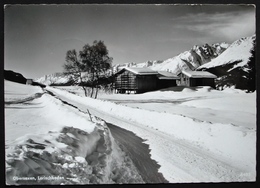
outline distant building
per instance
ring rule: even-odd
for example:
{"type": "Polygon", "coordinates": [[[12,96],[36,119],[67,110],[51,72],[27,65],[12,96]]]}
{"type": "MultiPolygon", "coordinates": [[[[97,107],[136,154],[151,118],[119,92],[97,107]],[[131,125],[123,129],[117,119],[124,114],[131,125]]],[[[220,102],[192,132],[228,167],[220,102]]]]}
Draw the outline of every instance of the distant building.
{"type": "Polygon", "coordinates": [[[197,86],[210,86],[213,88],[215,88],[215,81],[214,81],[217,77],[217,76],[213,74],[206,71],[183,71],[178,75],[180,78],[179,85],[182,86],[194,87],[197,86]]]}
{"type": "Polygon", "coordinates": [[[151,91],[168,87],[176,86],[176,82],[177,76],[171,73],[164,71],[160,71],[158,72],[147,68],[125,67],[115,74],[115,88],[118,94],[119,93],[131,93],[129,92],[133,91],[136,93],[141,93],[149,91],[151,91]]]}
{"type": "Polygon", "coordinates": [[[33,81],[33,79],[27,79],[26,81],[26,85],[32,85],[33,81]]]}
{"type": "Polygon", "coordinates": [[[178,85],[177,84],[176,81],[179,80],[179,77],[176,75],[170,72],[166,71],[158,71],[157,79],[158,77],[157,84],[157,89],[161,89],[170,87],[174,87],[178,85]]]}

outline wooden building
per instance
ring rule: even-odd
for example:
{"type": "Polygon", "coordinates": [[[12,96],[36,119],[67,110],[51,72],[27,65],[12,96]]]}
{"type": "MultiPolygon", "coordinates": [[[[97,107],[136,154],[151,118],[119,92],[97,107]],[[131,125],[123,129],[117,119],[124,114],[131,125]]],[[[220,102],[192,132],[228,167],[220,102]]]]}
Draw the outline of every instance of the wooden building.
{"type": "Polygon", "coordinates": [[[197,86],[210,86],[213,88],[215,88],[215,80],[217,77],[217,76],[213,74],[206,71],[183,71],[178,75],[180,78],[179,85],[182,86],[194,87],[197,86]]]}
{"type": "Polygon", "coordinates": [[[121,70],[115,74],[115,88],[117,93],[124,93],[133,91],[136,93],[142,93],[148,91],[156,90],[157,86],[157,76],[158,72],[147,68],[132,68],[126,67],[121,70]]]}
{"type": "Polygon", "coordinates": [[[27,79],[26,81],[26,85],[32,85],[33,81],[33,79],[27,79]]]}
{"type": "Polygon", "coordinates": [[[115,74],[115,88],[117,93],[129,93],[134,90],[134,93],[141,93],[169,87],[173,87],[176,86],[176,80],[180,78],[172,73],[165,71],[161,71],[157,72],[148,68],[126,67],[121,70],[115,74]]]}
{"type": "Polygon", "coordinates": [[[157,79],[158,77],[157,84],[157,89],[161,89],[170,87],[174,87],[178,85],[177,84],[176,81],[179,80],[179,77],[176,75],[170,72],[166,71],[158,71],[157,79]]]}

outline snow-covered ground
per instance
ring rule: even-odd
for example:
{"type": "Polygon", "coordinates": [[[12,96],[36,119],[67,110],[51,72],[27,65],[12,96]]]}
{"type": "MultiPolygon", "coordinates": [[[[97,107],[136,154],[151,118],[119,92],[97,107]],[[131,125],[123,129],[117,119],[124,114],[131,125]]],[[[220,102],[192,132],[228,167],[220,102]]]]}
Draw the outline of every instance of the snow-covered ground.
{"type": "MultiPolygon", "coordinates": [[[[231,88],[227,88],[222,91],[213,90],[207,87],[189,88],[182,88],[178,87],[165,90],[152,92],[136,95],[132,94],[128,95],[124,94],[105,94],[101,93],[98,100],[82,98],[60,90],[49,88],[50,90],[80,103],[80,104],[90,106],[113,116],[116,116],[139,125],[160,131],[177,139],[182,141],[195,148],[227,163],[241,170],[239,178],[232,181],[237,181],[246,180],[251,181],[255,180],[256,154],[256,93],[246,93],[242,91],[231,88]],[[130,106],[135,108],[128,108],[130,106]]],[[[156,160],[161,166],[160,170],[170,182],[175,180],[166,174],[171,171],[163,162],[162,154],[157,154],[152,148],[152,158],[156,160]]],[[[62,88],[73,92],[81,96],[83,95],[80,88],[70,87],[62,88]]],[[[142,133],[131,126],[125,126],[124,128],[134,132],[139,136],[145,138],[142,133]]],[[[148,139],[147,143],[153,148],[152,140],[149,136],[144,139],[148,139]]],[[[202,181],[211,181],[202,177],[202,181]]],[[[213,181],[222,181],[220,179],[213,181]]]]}
{"type": "MultiPolygon", "coordinates": [[[[170,183],[182,182],[190,182],[255,181],[256,171],[256,93],[246,93],[242,91],[228,88],[223,91],[212,90],[206,87],[190,88],[174,88],[141,94],[109,94],[101,93],[98,99],[94,99],[83,97],[83,91],[78,87],[47,87],[47,89],[56,95],[71,102],[76,106],[90,108],[116,118],[122,120],[121,127],[131,131],[145,140],[151,150],[151,158],[157,161],[160,166],[159,170],[170,183]],[[189,153],[181,154],[183,147],[189,149],[189,153]],[[173,143],[178,143],[180,148],[178,153],[175,147],[173,143]],[[178,156],[181,161],[172,161],[178,156]],[[153,136],[161,134],[161,138],[153,136]]],[[[26,173],[33,174],[33,170],[40,168],[41,173],[45,173],[48,166],[42,167],[43,159],[48,159],[52,161],[51,166],[59,169],[57,174],[64,177],[68,173],[73,180],[57,181],[64,183],[75,183],[75,175],[79,183],[117,183],[142,182],[141,178],[135,171],[133,164],[127,169],[125,165],[127,156],[118,148],[103,121],[90,122],[88,114],[81,113],[77,110],[46,94],[31,101],[21,99],[29,98],[42,91],[26,86],[5,81],[5,98],[8,103],[5,107],[6,129],[7,172],[10,183],[16,182],[11,177],[18,177],[26,173]],[[87,155],[92,156],[94,152],[101,159],[105,154],[106,158],[103,163],[105,167],[96,169],[92,157],[90,161],[83,159],[87,155]],[[120,172],[120,170],[128,171],[126,177],[112,178],[111,172],[120,172]],[[97,145],[101,147],[106,140],[106,148],[98,151],[91,151],[97,145]],[[21,160],[30,165],[28,170],[20,171],[24,164],[21,160]],[[27,160],[35,158],[35,153],[39,153],[36,164],[27,160]],[[80,149],[83,143],[88,143],[89,147],[83,151],[80,149]],[[26,92],[21,95],[21,87],[26,87],[26,92]],[[72,156],[68,161],[65,156],[72,156]],[[78,139],[76,146],[73,140],[78,139]],[[116,166],[118,170],[110,170],[116,166]],[[21,103],[14,102],[15,100],[22,101],[21,103]],[[117,164],[110,164],[115,160],[117,164]],[[130,182],[130,175],[134,176],[130,182]]]]}
{"type": "Polygon", "coordinates": [[[143,181],[129,158],[114,142],[110,132],[105,123],[92,117],[92,123],[88,114],[84,114],[49,95],[45,94],[38,98],[35,94],[45,92],[39,87],[19,84],[13,82],[5,81],[5,137],[6,141],[5,145],[6,149],[6,182],[8,185],[39,184],[77,184],[100,183],[142,183],[143,181]]]}
{"type": "MultiPolygon", "coordinates": [[[[97,99],[109,101],[119,104],[136,108],[146,109],[151,111],[164,112],[181,115],[187,117],[189,117],[195,120],[204,121],[215,123],[231,124],[254,129],[256,128],[256,93],[245,93],[244,91],[231,88],[226,88],[222,91],[214,90],[206,86],[204,87],[190,88],[180,87],[176,87],[165,89],[158,91],[135,95],[136,94],[125,95],[127,94],[115,94],[100,92],[97,99]]],[[[66,87],[56,87],[71,92],[79,96],[84,96],[84,93],[80,87],[76,86],[70,86],[66,87]]]]}

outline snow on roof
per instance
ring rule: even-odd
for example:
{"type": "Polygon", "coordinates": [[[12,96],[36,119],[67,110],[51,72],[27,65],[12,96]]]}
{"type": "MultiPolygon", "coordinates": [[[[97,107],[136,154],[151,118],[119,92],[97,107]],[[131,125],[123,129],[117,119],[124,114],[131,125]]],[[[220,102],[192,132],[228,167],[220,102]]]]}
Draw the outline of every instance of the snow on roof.
{"type": "Polygon", "coordinates": [[[158,78],[161,79],[178,79],[180,78],[176,75],[170,72],[166,71],[158,71],[158,78]]]}
{"type": "Polygon", "coordinates": [[[150,69],[148,68],[139,68],[133,67],[135,68],[131,67],[125,67],[124,69],[134,73],[135,74],[141,75],[145,75],[158,74],[158,72],[150,69]]]}
{"type": "Polygon", "coordinates": [[[217,76],[213,74],[206,71],[187,71],[183,70],[182,73],[189,77],[194,78],[217,78],[217,76]]]}

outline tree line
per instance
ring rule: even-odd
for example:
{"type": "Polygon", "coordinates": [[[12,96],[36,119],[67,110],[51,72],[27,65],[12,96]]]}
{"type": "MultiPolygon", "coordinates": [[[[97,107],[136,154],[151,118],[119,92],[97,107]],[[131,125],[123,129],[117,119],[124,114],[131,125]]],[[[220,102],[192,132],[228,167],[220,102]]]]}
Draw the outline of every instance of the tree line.
{"type": "Polygon", "coordinates": [[[112,71],[108,71],[112,68],[112,62],[113,58],[109,56],[108,50],[106,46],[103,41],[99,41],[95,40],[92,45],[87,44],[83,46],[82,50],[78,52],[74,49],[67,51],[65,60],[66,60],[65,64],[63,65],[64,69],[64,74],[69,75],[72,82],[76,83],[83,88],[85,96],[88,96],[93,98],[97,98],[98,92],[101,87],[107,90],[111,89],[113,81],[113,76],[111,75],[112,71]]]}

